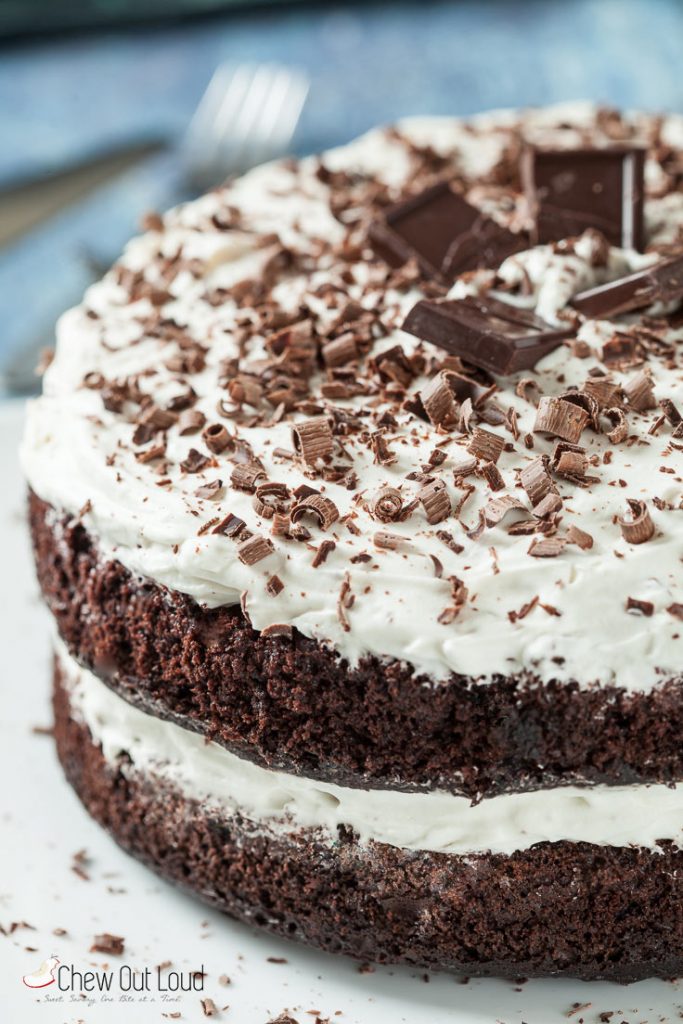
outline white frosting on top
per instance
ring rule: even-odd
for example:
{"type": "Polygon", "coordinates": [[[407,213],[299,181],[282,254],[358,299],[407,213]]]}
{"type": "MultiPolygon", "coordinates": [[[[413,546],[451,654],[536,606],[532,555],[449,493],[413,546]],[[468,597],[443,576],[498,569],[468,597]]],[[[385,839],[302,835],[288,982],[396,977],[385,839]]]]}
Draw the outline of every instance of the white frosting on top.
{"type": "MultiPolygon", "coordinates": [[[[237,559],[233,540],[200,529],[216,516],[239,515],[254,532],[268,535],[270,523],[256,515],[252,495],[229,488],[231,464],[219,454],[218,466],[193,475],[179,468],[191,447],[205,450],[201,437],[169,431],[163,487],[155,464],[135,460],[131,423],[104,408],[99,391],[81,386],[85,373],[101,373],[110,380],[141,374],[140,385],[162,407],[185,387],[164,364],[177,348],[147,331],[143,323],[154,311],[148,298],[129,303],[127,292],[110,273],[59,323],[56,356],[44,379],[44,395],[30,405],[21,459],[32,488],[57,509],[79,514],[104,551],[132,570],[212,606],[237,602],[241,597],[256,629],[283,622],[334,646],[353,663],[366,653],[403,659],[438,679],[453,671],[481,677],[532,669],[539,676],[644,689],[683,670],[683,626],[666,608],[683,602],[682,452],[671,444],[671,426],[647,434],[659,410],[627,414],[634,443],[616,444],[588,429],[581,436],[599,483],[583,488],[557,480],[564,501],[562,530],[573,524],[593,535],[591,550],[569,545],[558,558],[531,558],[528,538],[508,534],[509,519],[475,539],[467,535],[487,500],[505,492],[527,500],[513,472],[534,456],[552,450],[554,439],[535,434],[533,451],[526,451],[522,438],[533,429],[535,406],[514,394],[515,379],[505,380],[497,401],[517,412],[521,438],[498,460],[506,491],[493,494],[480,476],[467,478],[476,487],[456,519],[430,526],[419,506],[406,521],[384,527],[410,541],[395,551],[375,550],[372,537],[380,527],[356,495],[368,497],[382,485],[399,486],[408,502],[420,487],[405,476],[422,468],[440,443],[447,457],[438,470],[456,504],[463,492],[454,485],[454,471],[466,456],[467,436],[451,438],[404,412],[388,436],[397,461],[390,466],[374,464],[372,451],[355,437],[342,438],[359,478],[358,491],[305,476],[301,464],[283,461],[274,450],[292,448],[290,420],[267,427],[237,425],[273,480],[322,488],[345,516],[353,513],[357,534],[339,520],[325,534],[313,524],[311,544],[274,538],[274,554],[250,567],[237,559]],[[657,532],[650,542],[634,546],[623,539],[616,518],[626,512],[626,498],[645,499],[657,532]],[[469,600],[453,623],[437,621],[450,602],[449,576],[457,576],[469,590],[469,600]],[[217,502],[196,497],[196,488],[218,478],[227,486],[217,502]],[[312,568],[313,548],[328,537],[337,545],[321,567],[312,568]],[[354,601],[342,623],[336,607],[345,577],[354,601]],[[628,614],[626,597],[653,603],[652,617],[628,614]],[[435,534],[446,527],[464,549],[456,555],[435,534]],[[269,595],[265,582],[276,574],[285,586],[278,596],[269,595]],[[509,616],[535,598],[539,601],[525,617],[509,616]],[[438,579],[430,555],[443,563],[438,579]]],[[[258,275],[271,251],[246,230],[217,231],[210,219],[229,205],[238,208],[249,231],[273,232],[296,252],[315,252],[315,236],[341,242],[345,230],[329,210],[329,188],[316,176],[316,161],[306,160],[295,173],[287,164],[272,164],[167,215],[163,232],[151,231],[129,244],[122,263],[172,294],[161,310],[209,348],[206,368],[189,379],[208,422],[217,421],[217,366],[238,352],[235,324],[249,314],[228,298],[216,305],[203,300],[207,289],[227,288],[258,275]],[[172,259],[177,253],[203,267],[198,275],[182,269],[170,282],[159,279],[158,254],[172,259]]],[[[584,237],[569,254],[541,246],[508,259],[499,272],[507,300],[526,305],[554,324],[574,292],[653,262],[655,255],[612,249],[606,266],[592,266],[590,238],[584,237]]],[[[477,178],[496,162],[519,115],[505,112],[476,119],[470,127],[454,119],[411,119],[400,126],[404,136],[452,158],[454,171],[477,178]]],[[[407,146],[378,130],[324,156],[327,168],[372,173],[398,189],[412,173],[407,146]]],[[[373,265],[359,261],[346,276],[345,291],[371,309],[380,308],[389,333],[374,344],[373,355],[399,343],[408,355],[421,344],[396,326],[421,295],[417,287],[401,292],[373,285],[373,265]]],[[[305,301],[322,323],[334,318],[317,289],[339,278],[340,264],[324,253],[310,272],[289,275],[275,286],[274,297],[288,309],[305,301]]],[[[521,125],[527,136],[572,145],[585,127],[595,131],[595,110],[579,105],[525,115],[521,125]]],[[[662,168],[649,160],[646,213],[650,244],[668,243],[683,226],[683,193],[658,194],[662,168]]],[[[562,346],[530,372],[546,396],[583,384],[597,357],[578,359],[562,346]]],[[[653,358],[649,363],[657,399],[669,397],[683,407],[682,370],[653,358]]],[[[509,196],[474,182],[468,197],[500,220],[515,220],[509,196]]],[[[598,353],[615,324],[587,321],[578,333],[598,353]]],[[[484,270],[456,283],[452,294],[457,297],[489,286],[493,275],[484,270]]],[[[663,124],[662,137],[681,141],[683,120],[671,116],[663,124]]],[[[363,397],[333,403],[352,410],[369,404],[363,397]]],[[[251,341],[250,359],[266,353],[261,340],[251,341]]],[[[644,117],[634,116],[645,137],[653,125],[644,117]]],[[[621,383],[638,370],[613,373],[621,383]]],[[[488,428],[514,441],[503,426],[488,428]]],[[[683,328],[670,333],[680,343],[683,328]]]]}
{"type": "Polygon", "coordinates": [[[466,798],[438,792],[418,793],[354,789],[263,769],[181,727],[136,710],[72,660],[60,643],[57,650],[74,717],[87,725],[95,742],[101,746],[105,758],[126,774],[144,774],[166,782],[202,804],[209,813],[240,813],[259,828],[279,833],[302,829],[320,829],[334,840],[339,825],[352,826],[361,843],[375,841],[402,848],[464,855],[489,851],[506,855],[540,842],[564,840],[614,846],[634,845],[655,850],[657,840],[668,839],[680,844],[683,831],[683,785],[567,787],[493,797],[473,806],[466,798]],[[124,750],[131,760],[118,758],[124,750]]]}

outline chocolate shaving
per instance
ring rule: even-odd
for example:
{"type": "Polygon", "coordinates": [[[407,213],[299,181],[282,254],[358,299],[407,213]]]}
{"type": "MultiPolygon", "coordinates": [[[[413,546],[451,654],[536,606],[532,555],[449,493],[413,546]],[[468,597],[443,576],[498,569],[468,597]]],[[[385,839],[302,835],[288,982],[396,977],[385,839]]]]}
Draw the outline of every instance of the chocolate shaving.
{"type": "Polygon", "coordinates": [[[553,435],[575,444],[579,441],[582,432],[590,418],[588,412],[580,406],[561,398],[544,396],[540,399],[533,429],[535,433],[545,433],[553,435]]]}
{"type": "Polygon", "coordinates": [[[351,629],[347,613],[347,610],[351,608],[355,600],[354,596],[351,592],[351,587],[349,575],[346,573],[341,584],[339,597],[337,603],[337,614],[343,630],[348,633],[351,629]]]}
{"type": "Polygon", "coordinates": [[[499,497],[489,500],[484,507],[484,519],[487,527],[491,527],[495,526],[502,522],[509,512],[523,512],[528,515],[528,510],[522,501],[512,495],[503,495],[499,497]]]}
{"type": "Polygon", "coordinates": [[[630,544],[640,544],[649,541],[654,534],[655,529],[646,504],[643,500],[636,499],[626,499],[631,515],[619,517],[617,521],[621,529],[623,538],[630,544]]]}
{"type": "Polygon", "coordinates": [[[641,371],[625,383],[622,388],[626,399],[631,409],[637,412],[643,412],[657,407],[657,403],[654,395],[654,385],[650,376],[646,372],[641,371]]]}
{"type": "Polygon", "coordinates": [[[258,481],[266,476],[265,472],[260,464],[250,463],[238,464],[233,467],[231,474],[231,486],[236,489],[252,493],[254,492],[258,481]]]}
{"type": "Polygon", "coordinates": [[[549,472],[549,460],[547,455],[541,455],[529,462],[520,473],[520,483],[526,492],[533,507],[539,506],[549,493],[556,494],[556,489],[549,472]]]}
{"type": "Polygon", "coordinates": [[[280,594],[284,588],[284,584],[280,578],[276,575],[272,575],[266,583],[266,589],[268,594],[272,596],[276,596],[280,594]]]}
{"type": "Polygon", "coordinates": [[[440,624],[449,625],[457,618],[467,602],[468,596],[468,590],[462,580],[455,576],[451,576],[449,579],[451,590],[451,604],[444,609],[438,616],[438,621],[440,624]]]}
{"type": "Polygon", "coordinates": [[[504,438],[483,428],[478,427],[474,431],[467,450],[478,459],[495,464],[498,460],[505,446],[505,442],[504,438]]]}
{"type": "Polygon", "coordinates": [[[209,458],[195,448],[191,448],[185,460],[180,463],[181,468],[186,472],[192,474],[199,472],[205,468],[210,462],[209,458]]]}
{"type": "Polygon", "coordinates": [[[654,611],[654,607],[653,603],[649,601],[645,601],[628,597],[626,603],[626,612],[635,612],[646,617],[651,617],[654,611]]]}
{"type": "Polygon", "coordinates": [[[222,496],[224,489],[221,479],[217,479],[201,486],[195,490],[195,496],[202,499],[216,500],[222,496]]]}
{"type": "Polygon", "coordinates": [[[274,547],[269,538],[258,535],[254,535],[240,544],[237,549],[237,554],[240,561],[247,565],[253,565],[266,558],[274,551],[274,547]]]}
{"type": "Polygon", "coordinates": [[[491,490],[495,491],[502,490],[505,485],[504,478],[494,463],[488,462],[482,465],[481,470],[481,474],[486,480],[491,490]]]}
{"type": "Polygon", "coordinates": [[[609,440],[616,444],[621,443],[628,437],[629,429],[627,418],[623,410],[617,407],[605,409],[603,414],[613,426],[612,429],[606,432],[609,440]]]}
{"type": "Polygon", "coordinates": [[[125,941],[123,937],[118,936],[108,933],[103,933],[95,936],[92,946],[90,948],[90,952],[102,953],[108,955],[119,956],[124,953],[125,941]]]}
{"type": "Polygon", "coordinates": [[[683,417],[673,401],[667,398],[665,398],[660,401],[659,405],[667,420],[672,426],[676,427],[683,422],[683,417]]]}
{"type": "Polygon", "coordinates": [[[591,377],[587,378],[582,387],[582,390],[591,397],[600,409],[613,407],[619,403],[622,389],[611,377],[605,376],[595,378],[591,377]]]}
{"type": "Polygon", "coordinates": [[[421,488],[416,496],[422,505],[429,523],[433,525],[449,517],[452,511],[451,502],[446,485],[442,480],[434,480],[421,488]]]}
{"type": "Polygon", "coordinates": [[[181,435],[186,435],[198,432],[204,427],[206,421],[206,417],[200,410],[192,409],[186,409],[181,414],[178,420],[178,430],[181,435]]]}
{"type": "Polygon", "coordinates": [[[683,621],[683,604],[679,603],[673,603],[666,608],[667,612],[679,620],[683,621]]]}
{"type": "Polygon", "coordinates": [[[291,511],[290,515],[292,522],[297,523],[304,515],[311,515],[317,519],[319,527],[323,530],[328,529],[333,523],[339,519],[339,510],[332,500],[321,494],[314,494],[306,497],[297,504],[291,511]]]}
{"type": "Polygon", "coordinates": [[[544,558],[555,557],[562,553],[567,543],[565,539],[557,537],[544,537],[533,539],[527,553],[534,557],[540,557],[544,558]]]}
{"type": "Polygon", "coordinates": [[[375,546],[381,549],[391,550],[395,550],[404,543],[410,543],[401,535],[385,531],[377,531],[373,536],[373,542],[375,546]]]}
{"type": "Polygon", "coordinates": [[[566,537],[567,543],[572,544],[576,544],[581,550],[588,550],[593,547],[594,541],[592,536],[573,524],[568,527],[566,537]]]}
{"type": "Polygon", "coordinates": [[[333,453],[333,437],[329,422],[324,416],[317,416],[296,424],[292,428],[292,437],[295,450],[301,455],[307,464],[313,465],[320,459],[324,459],[333,453]]]}
{"type": "Polygon", "coordinates": [[[459,409],[449,382],[449,374],[445,371],[441,371],[421,390],[420,395],[424,409],[433,425],[437,427],[452,425],[457,421],[459,409]]]}
{"type": "Polygon", "coordinates": [[[326,539],[321,542],[316,552],[312,562],[312,567],[317,568],[325,562],[328,556],[336,547],[336,543],[330,539],[326,539]]]}

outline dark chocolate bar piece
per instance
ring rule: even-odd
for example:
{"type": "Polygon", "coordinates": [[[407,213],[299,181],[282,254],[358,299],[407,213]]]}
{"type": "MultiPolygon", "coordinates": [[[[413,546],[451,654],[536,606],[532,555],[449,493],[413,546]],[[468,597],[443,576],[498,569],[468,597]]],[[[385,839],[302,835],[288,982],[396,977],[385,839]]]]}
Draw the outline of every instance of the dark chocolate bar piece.
{"type": "Polygon", "coordinates": [[[533,367],[539,360],[560,345],[563,340],[573,334],[572,328],[556,329],[531,312],[488,297],[469,297],[459,300],[440,299],[419,301],[409,313],[403,325],[403,330],[437,346],[475,366],[499,375],[505,375],[533,367]]]}
{"type": "Polygon", "coordinates": [[[572,301],[572,305],[584,315],[591,318],[609,317],[648,307],[656,302],[669,303],[683,297],[683,253],[610,283],[604,284],[577,294],[572,301]]]}
{"type": "Polygon", "coordinates": [[[392,265],[399,266],[414,257],[425,276],[453,278],[466,271],[484,267],[496,268],[509,254],[529,247],[529,237],[510,232],[485,215],[452,190],[447,182],[442,182],[407,200],[388,209],[381,220],[372,222],[368,235],[375,250],[392,265]]]}
{"type": "Polygon", "coordinates": [[[644,243],[644,223],[643,216],[645,151],[639,148],[619,147],[571,150],[551,150],[529,147],[522,154],[521,175],[524,189],[535,218],[537,243],[546,243],[580,234],[588,228],[600,230],[612,245],[642,250],[644,243]]]}

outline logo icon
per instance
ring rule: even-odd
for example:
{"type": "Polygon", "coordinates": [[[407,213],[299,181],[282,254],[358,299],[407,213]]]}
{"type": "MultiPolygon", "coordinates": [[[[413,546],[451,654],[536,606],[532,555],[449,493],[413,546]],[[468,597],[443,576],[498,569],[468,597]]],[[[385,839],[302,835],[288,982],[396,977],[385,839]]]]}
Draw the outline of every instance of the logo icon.
{"type": "Polygon", "coordinates": [[[23,976],[22,980],[25,986],[34,989],[43,988],[52,985],[55,981],[55,970],[60,962],[59,958],[53,955],[42,963],[38,969],[32,973],[23,976]]]}

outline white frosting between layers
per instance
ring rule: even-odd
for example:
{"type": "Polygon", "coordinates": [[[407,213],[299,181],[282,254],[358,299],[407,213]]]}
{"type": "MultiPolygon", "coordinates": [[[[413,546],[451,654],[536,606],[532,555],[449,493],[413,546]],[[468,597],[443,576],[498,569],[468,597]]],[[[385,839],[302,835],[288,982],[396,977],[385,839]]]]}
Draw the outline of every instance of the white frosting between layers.
{"type": "Polygon", "coordinates": [[[239,813],[269,831],[289,832],[300,829],[320,829],[334,840],[339,825],[352,826],[361,843],[375,841],[402,848],[463,855],[486,852],[509,854],[541,842],[573,841],[613,846],[639,846],[655,850],[657,840],[668,839],[680,843],[683,830],[683,786],[568,787],[492,797],[474,806],[465,798],[437,792],[417,793],[354,789],[263,769],[179,726],[150,716],[131,706],[90,673],[79,667],[59,641],[56,648],[74,717],[85,724],[109,763],[120,765],[120,770],[159,778],[204,804],[208,812],[239,813]],[[132,762],[117,760],[125,750],[132,762]]]}
{"type": "MultiPolygon", "coordinates": [[[[142,332],[138,318],[152,312],[146,299],[127,306],[125,293],[110,275],[87,291],[86,303],[101,319],[89,319],[84,305],[66,314],[59,324],[57,355],[45,378],[45,395],[30,405],[22,458],[29,482],[40,497],[70,514],[88,508],[83,520],[105,552],[132,570],[212,606],[235,603],[245,591],[248,612],[256,629],[283,622],[332,645],[353,663],[366,653],[408,660],[438,680],[454,670],[477,678],[532,669],[543,679],[559,678],[645,689],[683,669],[683,627],[666,609],[682,601],[681,452],[668,449],[670,428],[648,437],[653,414],[629,415],[629,426],[642,440],[632,447],[611,444],[605,436],[585,430],[580,443],[600,459],[609,448],[613,459],[594,470],[602,483],[586,490],[561,481],[564,527],[573,524],[591,533],[595,542],[590,552],[569,546],[559,558],[529,558],[527,538],[511,537],[503,523],[473,541],[454,520],[443,523],[465,549],[456,556],[437,539],[419,509],[404,523],[388,527],[412,541],[412,550],[374,552],[371,539],[378,525],[343,486],[324,485],[343,515],[355,510],[359,537],[337,524],[326,535],[314,529],[313,543],[334,535],[338,548],[315,570],[309,545],[276,543],[275,554],[253,566],[242,565],[226,537],[196,533],[212,517],[234,513],[259,533],[269,528],[254,512],[251,495],[229,489],[221,502],[201,501],[193,494],[199,485],[215,478],[229,479],[230,464],[196,475],[183,475],[177,465],[202,438],[170,433],[171,488],[160,488],[152,468],[137,463],[129,446],[133,427],[102,408],[100,393],[80,386],[86,370],[118,378],[155,368],[154,396],[161,405],[180,389],[162,366],[169,350],[142,332]],[[638,546],[625,543],[615,519],[624,513],[626,497],[646,499],[657,533],[651,542],[638,546]],[[439,624],[439,613],[450,603],[449,575],[461,578],[471,599],[452,625],[439,624]],[[341,584],[347,571],[354,599],[347,633],[335,610],[341,584]],[[653,602],[651,618],[626,614],[626,597],[653,602]],[[264,583],[275,572],[285,585],[277,599],[268,594],[264,583]],[[512,622],[508,615],[537,596],[539,602],[529,615],[512,622]],[[443,562],[443,579],[434,578],[430,554],[443,562]],[[651,502],[655,496],[676,509],[659,511],[651,502]],[[363,551],[373,554],[370,562],[350,562],[363,551]]],[[[213,193],[168,215],[164,234],[149,233],[128,245],[123,263],[134,270],[148,267],[158,250],[206,261],[202,283],[182,272],[169,287],[176,298],[163,309],[210,345],[207,370],[190,378],[210,423],[216,419],[215,366],[237,350],[232,334],[236,311],[229,301],[215,308],[197,298],[206,283],[222,288],[256,274],[265,256],[244,233],[212,231],[208,218],[226,201],[239,208],[253,229],[278,232],[283,243],[305,249],[307,234],[339,239],[344,232],[329,211],[325,186],[316,178],[314,161],[303,162],[305,189],[292,192],[292,172],[279,163],[256,169],[222,193],[213,193]]],[[[608,267],[595,269],[579,245],[576,255],[558,256],[545,246],[507,260],[500,273],[509,284],[519,281],[523,266],[532,291],[523,301],[551,321],[574,292],[649,262],[653,257],[612,249],[608,267]]],[[[496,161],[516,114],[504,112],[476,119],[474,133],[454,119],[413,119],[400,126],[409,138],[453,155],[454,166],[482,174],[496,161]]],[[[361,490],[369,494],[384,484],[402,486],[408,500],[418,488],[404,477],[424,464],[443,436],[426,424],[403,415],[392,446],[399,459],[394,466],[373,465],[371,452],[359,443],[353,452],[361,490]]],[[[396,185],[410,172],[405,150],[379,130],[325,156],[328,167],[370,170],[396,185]]],[[[269,478],[295,485],[306,481],[299,468],[276,461],[270,453],[277,447],[292,448],[289,422],[242,430],[266,466],[269,478]]],[[[596,359],[576,359],[563,346],[539,364],[535,375],[546,395],[583,382],[596,359]]],[[[572,144],[576,132],[549,129],[560,121],[590,127],[595,112],[583,105],[527,115],[526,132],[572,144]]],[[[683,223],[683,194],[674,194],[646,203],[650,241],[666,242],[683,223]]],[[[290,279],[275,288],[280,302],[291,307],[330,277],[324,267],[313,276],[290,279]]],[[[651,361],[656,395],[682,403],[681,373],[651,361]]],[[[517,410],[522,435],[533,428],[534,408],[513,394],[514,380],[507,382],[502,400],[517,410]]],[[[476,511],[492,496],[481,479],[471,478],[478,488],[461,515],[466,526],[476,525],[476,511]]],[[[519,441],[516,453],[504,453],[498,464],[509,492],[515,492],[514,470],[526,456],[519,441]]],[[[613,332],[614,325],[588,321],[579,335],[596,346],[613,332]]],[[[442,472],[455,502],[461,493],[452,486],[452,469],[465,454],[462,447],[451,445],[442,472]]],[[[407,312],[420,293],[376,296],[390,308],[407,312]]],[[[662,136],[674,145],[683,142],[683,118],[669,117],[662,136]]],[[[399,343],[410,353],[417,341],[395,328],[374,351],[399,343]]],[[[491,277],[485,272],[455,286],[454,295],[475,290],[491,277]]],[[[533,455],[552,450],[553,440],[536,435],[533,455]]],[[[502,216],[493,199],[479,196],[480,206],[502,216]]],[[[656,178],[659,165],[648,163],[648,179],[656,178]]]]}

